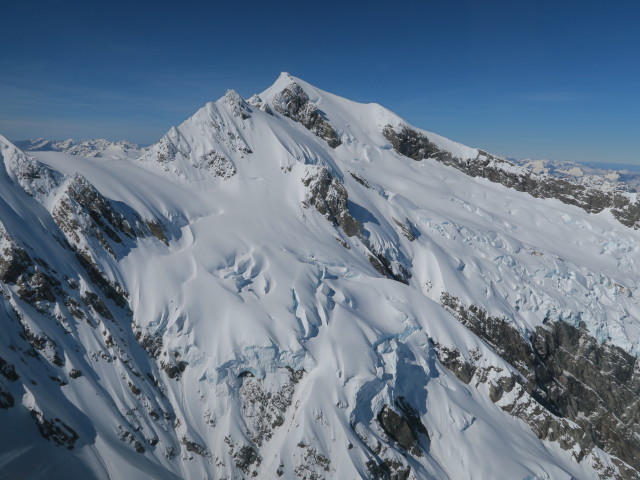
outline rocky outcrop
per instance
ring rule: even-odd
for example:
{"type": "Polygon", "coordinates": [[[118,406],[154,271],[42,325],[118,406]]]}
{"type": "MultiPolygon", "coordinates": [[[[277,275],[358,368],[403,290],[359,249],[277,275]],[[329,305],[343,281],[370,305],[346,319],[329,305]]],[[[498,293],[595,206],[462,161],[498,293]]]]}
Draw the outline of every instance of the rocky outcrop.
{"type": "Polygon", "coordinates": [[[422,456],[423,449],[427,448],[429,440],[429,436],[425,426],[421,421],[419,415],[403,397],[399,397],[396,401],[396,407],[398,411],[387,405],[380,411],[377,418],[385,433],[403,449],[408,452],[416,456],[422,456]]]}
{"type": "Polygon", "coordinates": [[[10,143],[5,143],[0,136],[0,164],[4,161],[5,167],[10,177],[29,195],[35,197],[46,195],[59,186],[64,177],[58,172],[48,167],[29,156],[25,154],[10,143]]]}
{"type": "Polygon", "coordinates": [[[0,409],[7,409],[13,407],[15,403],[15,400],[13,396],[10,392],[8,386],[5,386],[4,383],[15,382],[20,378],[15,369],[15,366],[1,357],[0,358],[0,376],[4,377],[4,380],[0,378],[0,409]]]}
{"type": "Polygon", "coordinates": [[[268,103],[266,103],[259,95],[255,94],[249,98],[247,102],[252,106],[257,108],[262,111],[270,115],[274,115],[272,110],[268,103]]]}
{"type": "Polygon", "coordinates": [[[340,226],[347,236],[351,237],[359,234],[361,228],[359,222],[350,214],[347,202],[348,198],[348,194],[346,189],[342,183],[333,175],[327,167],[322,167],[318,169],[309,170],[307,174],[302,180],[303,184],[308,188],[308,193],[306,199],[306,203],[312,206],[333,223],[340,226]]]}
{"type": "Polygon", "coordinates": [[[228,446],[229,451],[229,455],[232,459],[236,467],[242,472],[247,475],[251,474],[251,477],[256,477],[258,474],[255,468],[259,467],[262,461],[262,457],[257,449],[250,445],[237,445],[229,436],[225,437],[225,442],[228,446]]]}
{"type": "Polygon", "coordinates": [[[640,371],[637,358],[614,346],[601,344],[581,326],[574,326],[564,322],[549,322],[524,336],[507,319],[490,316],[478,306],[463,306],[456,297],[444,293],[440,301],[455,317],[483,340],[501,357],[513,366],[519,375],[502,372],[496,380],[488,380],[487,372],[475,364],[473,359],[462,360],[458,354],[439,348],[441,362],[467,384],[473,379],[490,383],[490,398],[505,410],[528,423],[539,438],[559,442],[563,448],[572,450],[578,462],[596,447],[610,454],[619,470],[615,478],[640,478],[640,371]]]}
{"type": "Polygon", "coordinates": [[[297,479],[304,480],[321,480],[327,478],[334,477],[335,473],[334,469],[332,475],[331,460],[324,455],[320,453],[313,446],[300,441],[297,446],[301,451],[303,460],[295,467],[294,472],[297,479]]]}
{"type": "Polygon", "coordinates": [[[46,310],[45,306],[55,302],[56,298],[64,296],[64,292],[61,287],[61,282],[56,278],[55,274],[44,260],[40,258],[33,258],[26,250],[10,237],[0,222],[0,281],[5,284],[15,285],[18,296],[37,310],[41,312],[46,310]]]}
{"type": "Polygon", "coordinates": [[[45,438],[55,443],[56,445],[65,447],[68,449],[73,449],[79,437],[76,431],[58,418],[52,419],[46,418],[43,413],[35,409],[32,409],[31,413],[41,435],[45,438]]]}
{"type": "Polygon", "coordinates": [[[155,154],[155,158],[158,163],[165,166],[169,162],[176,160],[176,157],[180,154],[179,150],[174,142],[167,136],[171,133],[173,137],[178,136],[176,128],[172,128],[170,132],[158,142],[155,146],[156,151],[155,154]]]}
{"type": "Polygon", "coordinates": [[[231,111],[234,116],[244,120],[251,118],[251,109],[249,104],[234,90],[228,90],[223,98],[223,102],[227,104],[231,111]]]}
{"type": "Polygon", "coordinates": [[[391,144],[395,151],[414,160],[418,161],[429,158],[434,158],[443,161],[449,154],[443,151],[433,143],[425,136],[413,130],[407,126],[402,126],[398,131],[390,125],[386,125],[383,129],[382,133],[391,144]]]}
{"type": "MultiPolygon", "coordinates": [[[[392,253],[387,254],[380,252],[373,248],[368,240],[364,239],[363,241],[369,250],[368,258],[373,267],[381,274],[389,278],[391,278],[402,283],[408,284],[411,274],[409,270],[399,260],[390,254],[392,253]]],[[[397,258],[398,251],[395,252],[397,258]]]]}
{"type": "Polygon", "coordinates": [[[325,140],[331,148],[336,148],[342,143],[334,129],[326,118],[325,114],[310,100],[308,95],[298,83],[293,82],[286,88],[277,94],[273,99],[273,107],[279,113],[301,124],[306,128],[317,136],[325,140]]]}
{"type": "Polygon", "coordinates": [[[27,252],[14,241],[10,237],[0,222],[0,281],[7,283],[15,283],[20,275],[26,271],[33,262],[27,252]]]}
{"type": "Polygon", "coordinates": [[[155,221],[145,222],[129,207],[125,213],[120,211],[80,174],[75,174],[66,186],[64,192],[53,209],[52,214],[54,220],[58,226],[65,234],[68,240],[75,249],[82,251],[86,249],[87,244],[94,240],[113,257],[118,257],[122,250],[131,249],[134,239],[154,236],[166,242],[166,237],[159,222],[155,221]]]}
{"type": "Polygon", "coordinates": [[[219,102],[207,104],[192,117],[178,127],[173,127],[139,159],[159,163],[165,171],[173,173],[183,178],[192,179],[201,178],[202,174],[197,171],[208,170],[218,177],[228,178],[236,174],[236,167],[232,158],[237,160],[234,154],[239,154],[240,158],[253,153],[244,138],[244,122],[252,116],[253,108],[234,91],[230,90],[219,102]],[[204,132],[202,141],[194,141],[191,132],[195,129],[199,132],[204,132]]]}
{"type": "Polygon", "coordinates": [[[304,203],[305,207],[311,205],[335,225],[340,226],[347,236],[358,238],[366,248],[366,254],[369,261],[378,273],[406,284],[412,275],[397,250],[385,252],[377,250],[369,240],[361,224],[352,214],[349,208],[348,195],[347,189],[339,179],[331,173],[328,167],[324,166],[315,169],[310,169],[302,180],[303,184],[309,189],[304,203]]]}
{"type": "Polygon", "coordinates": [[[197,167],[212,171],[215,176],[225,179],[229,179],[237,173],[236,168],[232,161],[225,156],[215,150],[211,150],[205,154],[200,158],[200,163],[196,164],[197,167]]]}
{"type": "Polygon", "coordinates": [[[387,124],[382,132],[396,152],[417,161],[430,158],[457,169],[473,177],[480,177],[529,194],[537,198],[555,198],[566,204],[577,206],[590,213],[599,213],[608,208],[620,223],[631,228],[640,228],[640,203],[631,199],[623,190],[613,191],[605,191],[561,178],[535,173],[481,150],[475,159],[469,160],[460,159],[441,149],[422,134],[405,125],[396,129],[387,124]]]}
{"type": "Polygon", "coordinates": [[[416,240],[420,236],[420,232],[414,224],[407,219],[401,221],[393,217],[392,219],[394,223],[398,226],[401,232],[408,240],[412,242],[416,240]]]}
{"type": "Polygon", "coordinates": [[[123,215],[116,211],[108,201],[80,174],[76,174],[66,187],[65,194],[53,209],[53,217],[57,224],[67,235],[75,246],[81,243],[80,234],[86,234],[97,239],[105,250],[114,255],[111,245],[105,238],[109,238],[114,243],[123,243],[122,235],[133,239],[137,232],[123,215]]]}
{"type": "Polygon", "coordinates": [[[241,377],[241,386],[239,390],[239,394],[242,406],[242,415],[247,428],[248,436],[255,445],[259,447],[270,440],[276,430],[284,424],[287,409],[291,406],[296,386],[305,374],[304,370],[296,371],[290,368],[281,368],[270,374],[277,379],[281,386],[275,390],[270,390],[265,386],[265,382],[248,372],[242,372],[241,377]]]}
{"type": "Polygon", "coordinates": [[[408,480],[411,473],[411,468],[408,466],[397,460],[392,460],[386,459],[379,462],[371,460],[366,463],[366,466],[371,480],[408,480]]]}

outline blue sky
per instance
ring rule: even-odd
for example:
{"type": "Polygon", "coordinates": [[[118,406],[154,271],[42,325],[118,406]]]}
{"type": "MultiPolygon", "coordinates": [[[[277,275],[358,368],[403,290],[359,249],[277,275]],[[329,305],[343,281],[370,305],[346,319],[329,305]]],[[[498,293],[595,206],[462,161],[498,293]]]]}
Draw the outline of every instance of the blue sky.
{"type": "Polygon", "coordinates": [[[192,1],[0,0],[4,22],[0,34],[0,133],[13,140],[38,137],[126,139],[145,144],[158,140],[170,126],[179,124],[207,101],[216,100],[230,87],[246,97],[269,86],[285,70],[321,88],[358,101],[381,103],[417,126],[497,154],[520,157],[593,162],[640,163],[640,150],[635,146],[640,135],[640,1],[539,1],[513,0],[360,2],[352,1],[241,2],[192,1]]]}

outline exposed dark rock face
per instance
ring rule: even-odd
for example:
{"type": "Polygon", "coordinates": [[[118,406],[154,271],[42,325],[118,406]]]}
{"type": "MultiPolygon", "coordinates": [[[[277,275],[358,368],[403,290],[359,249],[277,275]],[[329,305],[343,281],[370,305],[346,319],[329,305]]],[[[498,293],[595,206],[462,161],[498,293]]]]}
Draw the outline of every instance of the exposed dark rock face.
{"type": "Polygon", "coordinates": [[[171,379],[178,380],[186,369],[188,363],[180,359],[180,355],[178,351],[173,351],[172,354],[168,355],[168,361],[161,361],[160,364],[161,367],[167,374],[171,379]]]}
{"type": "MultiPolygon", "coordinates": [[[[256,448],[250,445],[236,445],[232,439],[229,436],[225,437],[225,442],[229,448],[229,454],[233,460],[237,468],[245,474],[249,474],[252,466],[259,466],[262,461],[262,458],[256,448]]],[[[253,477],[257,476],[257,470],[253,470],[250,475],[253,477]]]]}
{"type": "Polygon", "coordinates": [[[448,348],[438,344],[436,347],[440,363],[455,374],[464,384],[469,384],[473,378],[478,368],[471,362],[466,361],[462,356],[458,350],[448,348]]]}
{"type": "Polygon", "coordinates": [[[40,412],[36,410],[31,410],[31,414],[35,421],[42,436],[47,439],[54,442],[56,445],[63,446],[69,449],[73,449],[79,437],[76,431],[57,418],[52,420],[48,419],[40,412]]]}
{"type": "Polygon", "coordinates": [[[361,224],[352,214],[349,208],[348,193],[346,187],[330,171],[328,167],[324,166],[316,170],[310,170],[301,182],[309,189],[304,205],[312,205],[323,215],[335,225],[340,226],[348,237],[358,237],[368,251],[367,255],[371,264],[380,274],[406,284],[411,277],[409,269],[404,266],[402,261],[397,258],[399,254],[394,256],[390,253],[377,251],[365,235],[361,224]]]}
{"type": "Polygon", "coordinates": [[[358,182],[358,183],[366,188],[370,189],[374,189],[373,188],[365,178],[364,178],[360,175],[354,172],[349,172],[352,178],[358,182]]]}
{"type": "Polygon", "coordinates": [[[331,463],[329,459],[317,451],[314,447],[303,442],[299,442],[297,447],[303,450],[304,454],[303,456],[304,462],[296,466],[294,472],[297,478],[303,480],[320,480],[330,477],[331,463]]]}
{"type": "Polygon", "coordinates": [[[92,292],[85,292],[82,297],[83,303],[88,306],[92,308],[95,312],[99,314],[103,317],[109,320],[113,321],[114,317],[99,296],[92,292]]]}
{"type": "Polygon", "coordinates": [[[195,166],[199,168],[204,168],[213,172],[215,176],[225,179],[229,179],[237,173],[236,168],[232,161],[225,156],[214,150],[212,150],[201,157],[201,162],[195,166]]]}
{"type": "MultiPolygon", "coordinates": [[[[513,376],[507,373],[490,386],[490,397],[495,402],[499,402],[505,393],[517,390],[517,400],[500,407],[526,421],[540,438],[558,441],[563,448],[570,449],[579,446],[578,461],[592,448],[597,447],[612,455],[621,472],[619,478],[640,478],[640,372],[637,359],[616,346],[601,344],[581,326],[575,327],[565,322],[549,322],[524,336],[506,319],[489,316],[485,311],[474,305],[464,307],[456,298],[444,293],[441,302],[460,321],[483,340],[499,355],[511,364],[523,376],[513,376]]],[[[462,360],[450,361],[451,353],[440,354],[442,363],[456,373],[460,379],[469,384],[469,374],[481,379],[480,370],[462,360]]]]}
{"type": "Polygon", "coordinates": [[[394,222],[400,229],[403,235],[410,241],[415,241],[420,235],[419,230],[407,219],[403,222],[395,218],[392,218],[394,222]]]}
{"type": "Polygon", "coordinates": [[[143,349],[151,356],[149,357],[156,359],[160,354],[162,350],[163,344],[162,335],[154,335],[146,333],[139,329],[135,329],[135,337],[138,342],[143,349]]]}
{"type": "Polygon", "coordinates": [[[46,311],[48,306],[55,302],[56,298],[64,296],[64,292],[61,286],[61,282],[55,277],[56,273],[52,271],[48,264],[40,258],[34,258],[21,246],[10,237],[0,222],[0,281],[6,284],[12,284],[17,286],[17,293],[20,298],[32,306],[41,313],[46,311]]]}
{"type": "Polygon", "coordinates": [[[273,112],[271,108],[267,103],[263,101],[259,95],[255,94],[247,100],[248,104],[261,110],[270,115],[273,115],[273,112]]]}
{"type": "MultiPolygon", "coordinates": [[[[112,300],[118,307],[123,308],[127,305],[127,294],[117,282],[109,280],[97,264],[91,252],[93,246],[106,250],[113,258],[119,258],[136,245],[137,239],[154,236],[168,245],[168,240],[161,222],[157,220],[143,221],[137,213],[128,207],[120,207],[103,196],[93,185],[77,173],[67,185],[52,213],[52,217],[67,239],[60,241],[63,246],[75,252],[76,258],[89,277],[93,284],[98,286],[108,299],[112,300]]],[[[83,302],[105,318],[113,321],[113,316],[106,305],[94,294],[90,292],[82,297],[83,302]]],[[[41,297],[52,302],[52,296],[44,287],[50,285],[59,286],[44,274],[44,282],[32,277],[27,285],[32,287],[42,286],[35,292],[41,297]]],[[[76,309],[76,317],[83,315],[76,309]]],[[[72,306],[73,300],[65,302],[72,306]]]]}
{"type": "Polygon", "coordinates": [[[0,374],[8,380],[12,382],[17,381],[19,377],[16,372],[14,365],[8,362],[1,357],[0,358],[0,374]]]}
{"type": "Polygon", "coordinates": [[[224,97],[224,101],[230,108],[233,115],[242,119],[243,120],[250,119],[252,111],[249,104],[234,90],[228,90],[224,97]]]}
{"type": "Polygon", "coordinates": [[[29,268],[34,263],[25,250],[12,240],[0,222],[0,281],[7,283],[15,283],[20,275],[26,272],[29,268]]]}
{"type": "Polygon", "coordinates": [[[403,397],[399,397],[395,403],[399,413],[387,405],[385,405],[378,415],[378,421],[387,435],[405,450],[416,456],[422,456],[424,447],[423,442],[428,445],[429,439],[428,433],[425,427],[422,423],[417,413],[406,401],[403,397]]]}
{"type": "Polygon", "coordinates": [[[135,434],[125,429],[120,424],[119,429],[119,437],[123,442],[127,442],[134,448],[137,453],[144,453],[146,450],[140,441],[137,439],[135,434]]]}
{"type": "Polygon", "coordinates": [[[304,370],[298,371],[282,368],[271,374],[279,376],[282,384],[279,390],[271,391],[265,389],[263,381],[245,372],[241,373],[242,383],[240,390],[240,398],[242,406],[242,415],[247,428],[247,432],[250,439],[255,445],[260,446],[271,439],[275,430],[284,424],[287,409],[291,406],[296,385],[304,375],[304,370]]]}
{"type": "Polygon", "coordinates": [[[323,167],[314,171],[310,171],[302,181],[309,190],[306,201],[313,206],[323,215],[333,223],[339,225],[349,237],[359,234],[361,228],[359,223],[356,219],[352,217],[347,204],[348,196],[347,191],[343,184],[331,173],[327,167],[323,167]]]}
{"type": "MultiPolygon", "coordinates": [[[[16,382],[20,378],[15,369],[15,366],[4,359],[0,356],[0,375],[10,382],[16,382]]],[[[5,389],[2,381],[0,381],[0,409],[7,409],[13,407],[15,403],[14,397],[9,391],[5,389]]]]}
{"type": "Polygon", "coordinates": [[[394,271],[391,260],[384,254],[376,251],[370,246],[369,242],[365,238],[364,242],[368,247],[370,251],[369,260],[373,267],[381,274],[402,283],[408,284],[408,282],[411,277],[411,273],[400,263],[396,262],[398,271],[394,271]]]}
{"type": "Polygon", "coordinates": [[[451,166],[471,176],[485,178],[492,182],[501,184],[519,191],[527,193],[537,198],[555,198],[566,204],[577,206],[590,213],[598,213],[608,208],[619,222],[628,227],[640,228],[640,203],[634,203],[620,191],[605,191],[546,175],[541,175],[520,169],[511,162],[481,151],[475,159],[467,161],[453,156],[448,152],[441,150],[424,135],[406,126],[396,129],[387,124],[382,132],[397,153],[418,161],[428,158],[434,159],[446,165],[451,166]]]}
{"type": "Polygon", "coordinates": [[[189,440],[186,436],[181,439],[181,442],[189,452],[192,452],[204,457],[210,456],[208,451],[205,447],[194,441],[189,440]]]}
{"type": "Polygon", "coordinates": [[[323,114],[309,98],[306,92],[298,84],[294,82],[275,96],[273,100],[274,109],[279,113],[290,118],[296,122],[300,123],[317,136],[325,140],[331,148],[336,148],[342,143],[334,129],[323,114]]]}
{"type": "MultiPolygon", "coordinates": [[[[115,257],[117,252],[113,251],[117,244],[124,246],[126,240],[132,240],[138,237],[158,236],[157,231],[155,235],[135,212],[131,211],[126,215],[118,211],[111,202],[101,195],[95,187],[80,175],[76,174],[66,187],[65,193],[53,210],[52,214],[56,223],[74,247],[81,249],[83,237],[96,239],[102,248],[115,257]]],[[[161,225],[156,222],[157,226],[161,225]]]]}
{"type": "Polygon", "coordinates": [[[240,448],[240,450],[233,456],[236,461],[236,465],[244,472],[248,473],[249,467],[254,464],[259,465],[261,462],[261,458],[257,451],[253,447],[245,445],[240,448]]]}
{"type": "Polygon", "coordinates": [[[395,151],[414,160],[419,161],[428,158],[435,158],[441,161],[449,154],[440,150],[436,145],[429,141],[427,137],[413,130],[406,126],[402,127],[398,133],[392,126],[386,125],[382,132],[385,137],[391,144],[395,151]]]}
{"type": "Polygon", "coordinates": [[[15,400],[13,396],[12,396],[10,392],[6,391],[1,387],[0,388],[0,408],[3,409],[8,409],[14,406],[15,402],[15,400]]]}
{"type": "Polygon", "coordinates": [[[18,293],[20,297],[32,305],[38,302],[52,302],[56,300],[55,290],[59,291],[60,282],[48,274],[43,272],[36,266],[32,275],[23,275],[18,278],[16,282],[18,286],[18,293]]]}
{"type": "Polygon", "coordinates": [[[178,149],[173,142],[170,141],[167,137],[163,137],[157,144],[157,155],[156,159],[161,165],[165,165],[169,162],[175,160],[177,155],[180,153],[178,149]]]}
{"type": "Polygon", "coordinates": [[[76,258],[87,273],[91,281],[100,288],[107,298],[113,300],[116,305],[121,308],[126,307],[128,294],[119,283],[108,280],[91,258],[83,252],[84,253],[77,253],[76,258]]]}
{"type": "Polygon", "coordinates": [[[5,147],[4,151],[0,155],[0,162],[4,160],[8,173],[22,188],[30,196],[46,195],[60,185],[63,177],[60,173],[48,167],[13,147],[5,147]]]}
{"type": "Polygon", "coordinates": [[[28,327],[23,325],[23,336],[28,342],[32,348],[43,353],[44,357],[48,359],[53,364],[57,366],[62,366],[65,364],[64,355],[61,355],[60,350],[57,344],[43,332],[35,332],[28,327]]]}
{"type": "Polygon", "coordinates": [[[157,238],[168,246],[169,242],[161,223],[156,220],[146,220],[145,223],[151,234],[157,238]]]}
{"type": "Polygon", "coordinates": [[[396,460],[384,460],[379,463],[371,460],[366,463],[370,480],[407,480],[411,472],[411,468],[396,460]]]}

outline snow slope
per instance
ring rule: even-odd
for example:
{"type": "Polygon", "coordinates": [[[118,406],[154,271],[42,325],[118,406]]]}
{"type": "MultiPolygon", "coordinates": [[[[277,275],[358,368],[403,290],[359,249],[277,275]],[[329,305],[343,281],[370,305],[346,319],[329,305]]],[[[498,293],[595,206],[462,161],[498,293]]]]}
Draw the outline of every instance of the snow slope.
{"type": "MultiPolygon", "coordinates": [[[[476,306],[505,322],[526,347],[532,334],[564,323],[581,334],[580,346],[597,339],[591,351],[631,367],[633,385],[639,345],[638,231],[624,226],[607,210],[594,214],[552,198],[537,198],[484,178],[472,177],[431,157],[416,161],[395,151],[384,129],[414,128],[378,104],[359,104],[333,95],[283,73],[270,88],[246,101],[233,91],[205,106],[136,158],[94,158],[53,151],[32,151],[30,158],[1,137],[0,232],[3,337],[0,342],[0,422],[12,433],[0,435],[0,478],[50,478],[72,473],[89,478],[430,478],[442,479],[638,478],[624,416],[620,434],[600,441],[576,440],[600,405],[587,412],[579,402],[561,415],[545,402],[555,394],[551,386],[541,399],[526,382],[521,365],[460,318],[464,306],[476,306]]],[[[415,128],[442,152],[471,165],[485,153],[415,128]]]]}

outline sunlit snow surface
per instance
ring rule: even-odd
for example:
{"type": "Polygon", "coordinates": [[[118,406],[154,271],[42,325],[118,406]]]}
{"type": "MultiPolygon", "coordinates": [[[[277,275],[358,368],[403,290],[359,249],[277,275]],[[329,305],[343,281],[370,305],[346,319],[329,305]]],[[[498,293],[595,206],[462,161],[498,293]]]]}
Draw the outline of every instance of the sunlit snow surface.
{"type": "MultiPolygon", "coordinates": [[[[281,464],[286,478],[292,479],[306,443],[331,460],[326,478],[361,478],[367,458],[356,433],[383,438],[369,426],[382,405],[402,395],[418,408],[431,437],[428,455],[410,461],[415,478],[488,479],[595,478],[588,461],[578,464],[555,443],[539,441],[524,423],[508,415],[487,399],[486,391],[465,385],[437,362],[429,339],[469,355],[480,353],[488,366],[512,369],[438,304],[442,291],[459,297],[463,303],[480,305],[493,315],[511,318],[524,333],[548,319],[584,324],[600,340],[639,354],[638,232],[621,226],[607,211],[596,216],[554,200],[542,200],[460,172],[432,160],[414,161],[395,153],[381,132],[385,125],[401,125],[404,121],[379,105],[353,103],[283,74],[274,85],[259,95],[264,105],[294,80],[301,85],[339,135],[342,145],[334,149],[290,119],[247,104],[248,119],[234,111],[238,101],[232,93],[206,106],[166,136],[180,150],[176,160],[157,162],[159,144],[144,151],[140,158],[91,158],[57,152],[28,152],[40,162],[69,177],[78,171],[110,200],[128,205],[144,219],[162,218],[170,237],[168,246],[153,237],[138,240],[136,247],[117,260],[104,253],[97,255],[99,266],[128,291],[134,321],[145,333],[162,335],[165,351],[176,352],[188,365],[179,381],[163,377],[166,398],[151,397],[158,405],[172,404],[179,424],[161,427],[148,419],[138,397],[122,386],[121,368],[111,363],[89,361],[96,374],[87,374],[61,390],[64,398],[39,399],[74,415],[81,442],[75,451],[60,450],[42,441],[28,418],[11,417],[10,411],[0,410],[0,423],[20,433],[0,439],[0,471],[42,479],[60,462],[75,462],[76,471],[100,478],[235,478],[226,436],[238,444],[247,434],[240,405],[238,376],[247,371],[275,392],[282,383],[281,369],[305,370],[282,423],[261,447],[257,478],[275,478],[281,464]],[[359,240],[348,237],[310,206],[302,205],[307,191],[300,178],[316,166],[325,166],[347,186],[352,214],[361,222],[369,243],[409,265],[412,276],[408,286],[382,277],[370,264],[359,240]],[[159,437],[158,445],[141,455],[115,436],[125,412],[135,409],[142,433],[159,437]],[[213,150],[230,159],[238,173],[225,179],[193,164],[213,150]],[[179,443],[183,435],[209,448],[211,457],[195,455],[179,443]],[[410,242],[394,219],[413,228],[419,234],[410,242]],[[163,454],[170,447],[177,451],[173,460],[163,454]]],[[[16,218],[45,218],[57,194],[21,200],[14,185],[2,191],[1,222],[36,242],[44,233],[33,234],[16,218]]],[[[63,345],[70,363],[80,362],[84,349],[73,350],[72,342],[96,343],[89,325],[79,325],[73,339],[47,326],[50,336],[63,345]]],[[[473,160],[479,152],[424,131],[433,143],[461,158],[473,160]]],[[[33,393],[25,391],[21,403],[35,402],[33,393]]]]}

